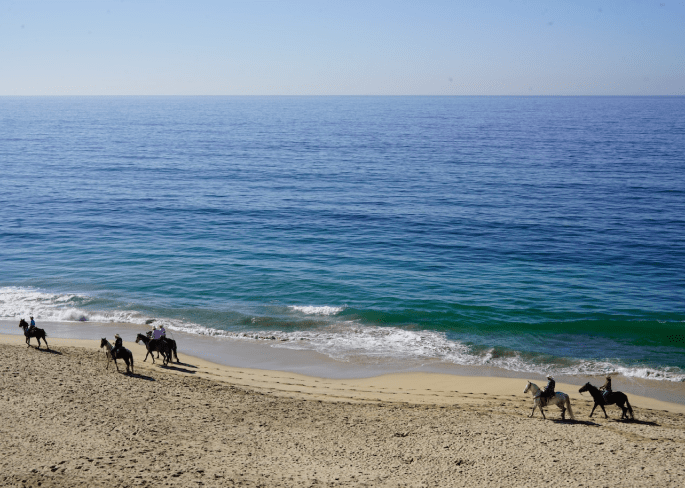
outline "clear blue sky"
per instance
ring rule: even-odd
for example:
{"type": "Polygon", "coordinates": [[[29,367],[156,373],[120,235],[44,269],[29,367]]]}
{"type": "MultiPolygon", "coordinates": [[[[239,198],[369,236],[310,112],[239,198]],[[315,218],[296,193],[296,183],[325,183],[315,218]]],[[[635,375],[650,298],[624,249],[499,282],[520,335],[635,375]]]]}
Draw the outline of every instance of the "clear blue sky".
{"type": "Polygon", "coordinates": [[[685,95],[685,1],[524,1],[520,0],[484,1],[283,1],[41,0],[0,0],[0,95],[421,95],[685,95]]]}

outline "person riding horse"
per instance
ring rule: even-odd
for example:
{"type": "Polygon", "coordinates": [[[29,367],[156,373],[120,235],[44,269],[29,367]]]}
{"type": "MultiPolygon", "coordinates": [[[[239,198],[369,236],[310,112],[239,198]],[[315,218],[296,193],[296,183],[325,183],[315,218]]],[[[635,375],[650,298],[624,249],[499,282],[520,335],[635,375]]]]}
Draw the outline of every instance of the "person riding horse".
{"type": "Polygon", "coordinates": [[[542,400],[546,400],[550,398],[554,397],[555,393],[554,388],[555,390],[555,381],[551,375],[547,375],[548,382],[544,389],[540,393],[539,391],[538,397],[542,400]]]}
{"type": "Polygon", "coordinates": [[[30,324],[28,330],[30,332],[36,328],[35,321],[33,316],[30,316],[30,324]]]}
{"type": "Polygon", "coordinates": [[[115,334],[115,343],[112,350],[112,356],[116,358],[121,348],[123,348],[123,343],[122,339],[119,334],[115,334]]]}
{"type": "Polygon", "coordinates": [[[605,384],[600,387],[599,386],[599,390],[603,392],[603,397],[605,401],[605,403],[609,404],[609,397],[610,397],[612,393],[611,378],[610,376],[606,376],[606,380],[605,384]]]}

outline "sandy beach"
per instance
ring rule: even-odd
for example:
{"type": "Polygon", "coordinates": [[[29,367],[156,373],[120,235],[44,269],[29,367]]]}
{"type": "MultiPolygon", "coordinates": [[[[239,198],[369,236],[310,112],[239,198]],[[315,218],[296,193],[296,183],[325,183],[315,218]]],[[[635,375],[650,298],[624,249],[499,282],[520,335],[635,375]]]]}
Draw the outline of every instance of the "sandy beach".
{"type": "Polygon", "coordinates": [[[105,357],[95,340],[51,339],[51,352],[26,347],[21,336],[1,335],[0,436],[2,440],[0,486],[546,486],[555,482],[567,486],[683,486],[685,471],[682,461],[685,438],[685,406],[629,394],[637,420],[620,422],[620,409],[607,406],[608,420],[600,412],[588,418],[592,406],[589,395],[580,396],[577,385],[558,383],[557,390],[569,393],[576,419],[563,421],[556,406],[546,409],[547,421],[537,413],[529,419],[533,400],[522,392],[525,381],[509,378],[469,377],[423,373],[402,373],[362,379],[327,379],[282,372],[231,367],[184,355],[180,364],[143,363],[144,349],[129,346],[135,357],[135,374],[117,373],[112,364],[107,370],[105,357]]]}

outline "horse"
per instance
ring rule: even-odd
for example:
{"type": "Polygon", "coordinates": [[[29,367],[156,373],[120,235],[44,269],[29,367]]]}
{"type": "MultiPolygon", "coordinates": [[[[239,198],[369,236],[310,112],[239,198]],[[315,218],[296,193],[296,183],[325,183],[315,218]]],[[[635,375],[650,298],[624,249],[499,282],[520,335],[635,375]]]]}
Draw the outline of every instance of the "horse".
{"type": "Polygon", "coordinates": [[[169,344],[162,340],[157,340],[151,339],[147,336],[143,334],[139,333],[136,338],[135,342],[138,343],[141,341],[145,344],[147,351],[144,361],[145,362],[149,354],[151,356],[154,364],[155,360],[153,352],[156,351],[161,352],[163,359],[163,365],[166,366],[171,359],[171,355],[172,351],[169,344]]]}
{"type": "Polygon", "coordinates": [[[597,406],[600,406],[606,418],[609,418],[603,405],[608,405],[615,404],[622,409],[622,414],[621,419],[628,419],[628,413],[630,414],[630,418],[634,421],[634,416],[632,408],[627,397],[623,392],[617,391],[613,391],[606,395],[606,396],[596,387],[588,382],[578,390],[581,393],[588,391],[594,399],[594,405],[589,416],[591,418],[597,406]]]}
{"type": "Polygon", "coordinates": [[[557,405],[562,411],[562,419],[565,419],[565,415],[566,409],[568,409],[571,419],[575,419],[571,406],[569,396],[562,392],[556,392],[554,396],[550,398],[543,398],[537,395],[540,389],[537,385],[529,381],[523,392],[524,393],[531,391],[534,398],[534,404],[533,409],[529,417],[532,417],[537,407],[540,411],[544,419],[546,419],[543,409],[543,407],[550,405],[557,405]]]}
{"type": "Polygon", "coordinates": [[[29,330],[29,324],[22,318],[19,323],[19,327],[23,328],[26,341],[27,347],[30,347],[30,338],[35,337],[38,342],[38,348],[42,347],[41,346],[41,339],[44,341],[48,351],[50,349],[46,339],[47,334],[44,329],[36,328],[29,330]]]}
{"type": "MultiPolygon", "coordinates": [[[[180,363],[177,353],[177,345],[175,340],[165,335],[161,338],[169,344],[171,351],[171,352],[176,359],[176,363],[180,363]]],[[[150,340],[152,337],[152,331],[148,331],[146,335],[150,340]]],[[[157,357],[159,358],[159,352],[157,357]]],[[[172,359],[170,355],[170,360],[172,359]]]]}
{"type": "MultiPolygon", "coordinates": [[[[163,339],[165,341],[169,344],[171,352],[175,358],[176,359],[176,363],[180,363],[177,353],[177,345],[175,340],[165,336],[163,339]]],[[[171,353],[170,355],[170,360],[171,358],[171,353]]]]}
{"type": "Polygon", "coordinates": [[[132,352],[122,346],[116,354],[113,350],[115,348],[105,339],[107,338],[102,338],[100,348],[106,347],[107,363],[107,370],[109,366],[109,363],[113,360],[117,369],[117,372],[119,372],[118,364],[116,360],[119,359],[123,359],[126,365],[126,370],[127,374],[133,374],[133,368],[134,364],[132,352]],[[129,369],[129,364],[130,366],[130,372],[129,369]]]}

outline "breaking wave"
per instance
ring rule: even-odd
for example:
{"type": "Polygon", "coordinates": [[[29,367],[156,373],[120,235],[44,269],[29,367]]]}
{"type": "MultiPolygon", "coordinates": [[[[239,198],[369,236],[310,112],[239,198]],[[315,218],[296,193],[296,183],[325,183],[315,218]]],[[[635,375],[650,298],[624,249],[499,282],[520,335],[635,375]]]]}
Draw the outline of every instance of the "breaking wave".
{"type": "MultiPolygon", "coordinates": [[[[445,332],[363,324],[359,319],[348,320],[336,316],[345,310],[346,306],[289,306],[284,308],[294,316],[318,316],[323,318],[316,326],[283,330],[278,328],[257,330],[253,327],[236,327],[226,331],[218,326],[208,326],[187,320],[154,316],[135,310],[126,309],[120,304],[89,296],[76,294],[53,294],[30,288],[0,287],[0,318],[7,319],[27,318],[32,315],[39,322],[84,322],[147,324],[163,324],[169,330],[198,335],[237,340],[254,340],[269,341],[274,347],[314,351],[340,361],[359,361],[373,363],[392,361],[423,364],[431,362],[470,366],[485,366],[538,374],[577,375],[592,375],[615,373],[630,377],[681,382],[685,380],[685,371],[677,367],[655,367],[625,364],[619,360],[596,360],[552,357],[533,353],[527,353],[501,347],[481,347],[449,338],[445,332]]],[[[253,318],[251,324],[260,323],[253,318]]]]}

